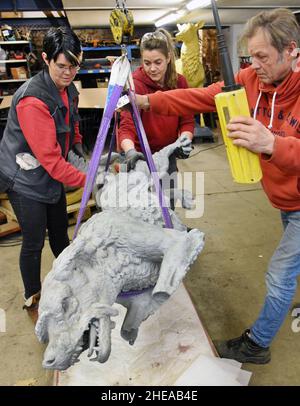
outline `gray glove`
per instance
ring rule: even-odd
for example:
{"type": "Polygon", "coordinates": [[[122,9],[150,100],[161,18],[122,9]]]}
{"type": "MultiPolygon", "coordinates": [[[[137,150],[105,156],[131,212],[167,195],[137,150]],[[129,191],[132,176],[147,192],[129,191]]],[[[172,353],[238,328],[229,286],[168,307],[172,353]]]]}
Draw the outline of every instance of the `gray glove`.
{"type": "Polygon", "coordinates": [[[189,158],[190,152],[193,150],[192,141],[186,134],[182,134],[179,138],[179,139],[181,142],[181,147],[176,148],[175,152],[175,156],[180,159],[185,159],[189,158]]]}
{"type": "Polygon", "coordinates": [[[76,154],[81,158],[85,158],[82,145],[81,143],[77,143],[75,144],[74,144],[72,148],[73,152],[75,152],[75,154],[76,154]]]}
{"type": "Polygon", "coordinates": [[[133,169],[134,169],[138,160],[145,160],[145,159],[144,155],[140,152],[138,152],[133,148],[132,148],[125,153],[125,160],[124,162],[127,166],[127,170],[128,172],[133,169]]]}
{"type": "Polygon", "coordinates": [[[70,150],[68,154],[68,162],[74,166],[76,168],[82,172],[86,173],[87,172],[89,163],[84,158],[80,157],[72,150],[70,150]]]}

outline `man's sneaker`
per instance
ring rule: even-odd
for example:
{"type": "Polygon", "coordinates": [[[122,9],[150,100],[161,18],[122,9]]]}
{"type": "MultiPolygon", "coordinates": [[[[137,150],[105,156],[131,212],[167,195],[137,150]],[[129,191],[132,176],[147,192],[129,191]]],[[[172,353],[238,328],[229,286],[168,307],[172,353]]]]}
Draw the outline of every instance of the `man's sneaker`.
{"type": "Polygon", "coordinates": [[[221,358],[226,358],[233,359],[241,363],[245,363],[264,364],[268,363],[271,359],[271,355],[269,347],[265,348],[260,346],[253,341],[249,336],[250,330],[248,329],[239,337],[226,341],[222,341],[216,344],[216,348],[221,358]]]}
{"type": "Polygon", "coordinates": [[[29,316],[35,324],[36,324],[38,317],[38,310],[39,302],[41,294],[42,293],[38,292],[27,299],[24,299],[25,301],[23,308],[23,310],[26,310],[29,316]]]}
{"type": "Polygon", "coordinates": [[[300,303],[294,303],[291,308],[291,313],[292,317],[300,317],[300,303]]]}

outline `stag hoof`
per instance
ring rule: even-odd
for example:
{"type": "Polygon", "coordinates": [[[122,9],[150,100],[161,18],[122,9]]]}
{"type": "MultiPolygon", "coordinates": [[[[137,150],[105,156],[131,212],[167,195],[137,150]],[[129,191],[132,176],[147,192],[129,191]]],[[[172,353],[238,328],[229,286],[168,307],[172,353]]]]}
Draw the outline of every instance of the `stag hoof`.
{"type": "Polygon", "coordinates": [[[138,329],[131,329],[130,331],[122,329],[121,332],[121,336],[124,340],[128,341],[130,345],[132,345],[134,344],[138,334],[138,329]]]}

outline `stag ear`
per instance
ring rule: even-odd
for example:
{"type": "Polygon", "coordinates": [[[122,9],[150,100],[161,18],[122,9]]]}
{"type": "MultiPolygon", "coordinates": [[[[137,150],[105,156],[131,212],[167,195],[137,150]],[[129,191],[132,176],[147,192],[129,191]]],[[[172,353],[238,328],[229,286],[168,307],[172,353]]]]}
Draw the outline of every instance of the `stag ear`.
{"type": "Polygon", "coordinates": [[[205,22],[204,20],[200,20],[197,24],[196,22],[196,27],[198,30],[202,28],[204,26],[205,22]]]}
{"type": "Polygon", "coordinates": [[[41,316],[39,316],[35,329],[36,336],[37,336],[40,342],[44,343],[48,342],[49,339],[48,334],[47,326],[49,314],[48,312],[44,312],[41,316]]]}

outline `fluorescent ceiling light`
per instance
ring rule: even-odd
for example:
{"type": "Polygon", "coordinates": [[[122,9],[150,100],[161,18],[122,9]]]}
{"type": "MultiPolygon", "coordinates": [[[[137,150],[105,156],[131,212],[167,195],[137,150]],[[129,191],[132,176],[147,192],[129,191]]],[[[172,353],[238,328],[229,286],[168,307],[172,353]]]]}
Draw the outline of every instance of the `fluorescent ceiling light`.
{"type": "Polygon", "coordinates": [[[187,9],[189,10],[193,10],[197,8],[202,8],[207,6],[211,4],[211,1],[209,0],[193,0],[186,4],[187,9]]]}
{"type": "Polygon", "coordinates": [[[177,20],[179,17],[180,16],[175,13],[172,13],[160,19],[155,22],[155,26],[158,27],[168,24],[177,20]]]}
{"type": "Polygon", "coordinates": [[[177,20],[181,17],[186,13],[185,10],[181,9],[177,11],[177,12],[169,14],[164,17],[163,17],[155,22],[155,26],[158,27],[165,25],[166,25],[177,20]]]}

